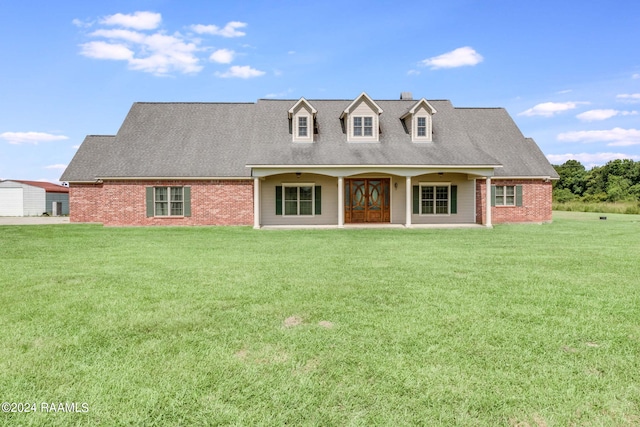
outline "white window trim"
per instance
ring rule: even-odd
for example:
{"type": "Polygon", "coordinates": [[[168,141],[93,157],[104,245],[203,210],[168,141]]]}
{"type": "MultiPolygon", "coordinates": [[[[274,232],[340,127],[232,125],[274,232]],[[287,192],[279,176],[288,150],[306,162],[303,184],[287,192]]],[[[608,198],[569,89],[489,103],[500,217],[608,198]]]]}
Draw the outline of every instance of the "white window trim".
{"type": "Polygon", "coordinates": [[[314,128],[314,120],[312,115],[308,114],[295,114],[293,117],[293,142],[313,142],[314,128]],[[299,136],[299,117],[307,117],[307,136],[299,136]]]}
{"type": "Polygon", "coordinates": [[[165,218],[171,217],[175,218],[184,217],[184,211],[185,207],[184,202],[184,186],[153,186],[153,199],[154,217],[165,218]],[[182,192],[182,195],[180,203],[182,203],[181,215],[171,215],[171,202],[172,204],[171,195],[171,188],[180,188],[182,192]],[[156,199],[156,189],[163,188],[167,189],[167,196],[168,198],[166,202],[158,202],[156,199]],[[167,203],[167,215],[161,215],[157,214],[157,203],[167,203]]]}
{"type": "Polygon", "coordinates": [[[432,142],[432,123],[431,116],[427,114],[421,114],[419,115],[413,116],[412,121],[412,142],[432,142]],[[426,118],[426,136],[418,136],[418,118],[426,118]]]}
{"type": "MultiPolygon", "coordinates": [[[[282,215],[288,217],[310,218],[315,216],[315,206],[316,202],[315,197],[315,183],[303,183],[293,182],[291,183],[282,183],[282,215]],[[312,188],[311,192],[312,198],[311,215],[291,214],[286,214],[286,194],[285,187],[310,187],[312,188]]],[[[300,203],[299,190],[298,188],[297,201],[297,212],[300,212],[300,203]]]]}
{"type": "MultiPolygon", "coordinates": [[[[451,216],[451,182],[419,182],[419,216],[431,217],[438,216],[442,217],[447,216],[451,216]],[[422,187],[448,187],[447,206],[447,214],[439,213],[435,213],[435,198],[434,201],[434,213],[422,213],[422,204],[423,200],[422,195],[422,187]]],[[[436,193],[434,188],[434,198],[436,193]]]]}
{"type": "Polygon", "coordinates": [[[517,193],[516,185],[495,185],[495,194],[493,202],[494,203],[494,207],[516,207],[517,205],[517,196],[516,191],[517,193]],[[506,190],[507,187],[513,187],[513,204],[508,204],[506,203],[507,199],[507,195],[506,190]],[[498,195],[497,192],[498,187],[502,187],[504,189],[503,191],[503,195],[502,195],[504,202],[503,204],[499,204],[497,203],[497,199],[498,195]]]}
{"type": "Polygon", "coordinates": [[[368,114],[360,114],[356,115],[349,115],[349,136],[348,141],[353,142],[379,142],[378,122],[378,118],[374,115],[368,114]],[[372,118],[372,136],[367,136],[363,135],[361,136],[356,136],[354,132],[355,128],[354,123],[356,117],[362,118],[362,123],[363,133],[364,135],[364,118],[372,118]]]}

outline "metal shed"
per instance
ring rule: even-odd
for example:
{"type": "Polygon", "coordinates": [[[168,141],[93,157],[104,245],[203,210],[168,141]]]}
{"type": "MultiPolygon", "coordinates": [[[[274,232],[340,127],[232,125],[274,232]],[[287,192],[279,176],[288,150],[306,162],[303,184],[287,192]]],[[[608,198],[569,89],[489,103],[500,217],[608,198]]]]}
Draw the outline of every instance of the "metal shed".
{"type": "Polygon", "coordinates": [[[0,216],[39,216],[45,214],[56,216],[69,214],[69,189],[63,186],[47,182],[15,180],[0,181],[0,216]]]}

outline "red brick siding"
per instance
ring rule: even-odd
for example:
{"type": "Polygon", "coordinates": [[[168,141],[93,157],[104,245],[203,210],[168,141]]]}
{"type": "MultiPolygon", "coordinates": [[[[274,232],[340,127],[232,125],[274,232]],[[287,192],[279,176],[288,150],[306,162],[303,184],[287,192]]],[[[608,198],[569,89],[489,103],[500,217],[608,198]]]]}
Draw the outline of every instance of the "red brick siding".
{"type": "MultiPolygon", "coordinates": [[[[513,206],[495,206],[491,208],[492,224],[506,223],[531,222],[535,223],[550,222],[552,219],[552,183],[541,180],[525,179],[491,179],[491,185],[522,185],[522,195],[523,202],[521,207],[513,206]]],[[[479,179],[476,182],[476,222],[480,224],[485,223],[486,184],[485,180],[479,179]]]]}
{"type": "Polygon", "coordinates": [[[111,181],[98,185],[88,185],[70,184],[70,218],[72,222],[99,222],[109,226],[189,225],[253,225],[253,180],[166,181],[142,181],[111,181]],[[191,186],[191,217],[146,217],[146,187],[159,186],[191,186]]]}

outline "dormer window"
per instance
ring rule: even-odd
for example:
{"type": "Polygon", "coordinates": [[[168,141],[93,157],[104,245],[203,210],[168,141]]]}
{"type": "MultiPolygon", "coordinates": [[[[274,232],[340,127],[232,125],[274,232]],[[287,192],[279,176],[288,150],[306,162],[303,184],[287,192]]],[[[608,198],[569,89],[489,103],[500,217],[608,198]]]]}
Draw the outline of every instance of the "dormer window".
{"type": "Polygon", "coordinates": [[[425,117],[417,117],[417,137],[426,137],[427,135],[427,122],[426,124],[427,118],[425,117]]]}
{"type": "Polygon", "coordinates": [[[298,124],[297,131],[298,137],[303,138],[307,138],[308,136],[308,117],[304,116],[299,116],[298,119],[298,124]]]}
{"type": "Polygon", "coordinates": [[[303,98],[301,98],[290,108],[288,112],[290,123],[290,130],[293,142],[314,142],[315,124],[315,118],[317,111],[310,103],[303,98]]]}
{"type": "Polygon", "coordinates": [[[362,136],[369,137],[373,136],[373,117],[365,117],[357,116],[353,118],[353,137],[360,137],[362,136]]]}
{"type": "Polygon", "coordinates": [[[379,142],[380,127],[379,122],[379,117],[383,111],[364,91],[360,96],[355,99],[341,114],[340,119],[343,123],[343,130],[347,135],[347,141],[352,142],[379,142]]]}
{"type": "Polygon", "coordinates": [[[410,132],[412,142],[432,142],[432,117],[437,111],[423,98],[412,106],[401,118],[404,121],[406,128],[410,132]]]}

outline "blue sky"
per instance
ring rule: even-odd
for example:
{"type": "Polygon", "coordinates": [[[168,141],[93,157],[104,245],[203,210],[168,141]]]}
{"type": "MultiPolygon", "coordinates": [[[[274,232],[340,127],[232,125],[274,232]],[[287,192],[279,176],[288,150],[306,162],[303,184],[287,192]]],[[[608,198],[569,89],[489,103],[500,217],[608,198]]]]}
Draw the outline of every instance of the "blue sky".
{"type": "Polygon", "coordinates": [[[254,102],[260,98],[353,99],[365,90],[373,99],[397,99],[402,91],[412,91],[414,98],[450,99],[456,107],[506,107],[526,137],[533,137],[554,165],[573,157],[589,167],[617,158],[640,159],[640,2],[634,0],[590,1],[432,0],[410,1],[190,1],[154,0],[97,2],[1,1],[0,5],[0,178],[57,181],[86,134],[115,134],[135,101],[254,102]]]}

